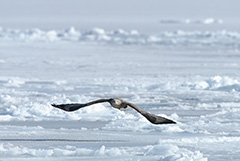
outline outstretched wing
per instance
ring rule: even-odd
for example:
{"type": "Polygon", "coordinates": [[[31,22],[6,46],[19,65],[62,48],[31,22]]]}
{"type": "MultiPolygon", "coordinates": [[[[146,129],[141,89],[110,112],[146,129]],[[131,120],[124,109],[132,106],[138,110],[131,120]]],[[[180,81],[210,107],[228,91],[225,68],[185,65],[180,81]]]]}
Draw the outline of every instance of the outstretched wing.
{"type": "Polygon", "coordinates": [[[127,105],[131,107],[141,114],[142,115],[152,123],[155,124],[175,124],[177,123],[169,119],[159,116],[154,115],[147,112],[143,110],[134,104],[128,102],[124,102],[128,104],[127,105]]]}
{"type": "Polygon", "coordinates": [[[66,111],[70,112],[75,111],[81,108],[92,105],[98,103],[107,102],[110,100],[108,99],[100,99],[98,100],[97,100],[83,104],[76,104],[78,103],[74,104],[62,104],[58,105],[54,104],[51,104],[52,106],[63,110],[66,111]]]}
{"type": "Polygon", "coordinates": [[[79,109],[88,106],[85,104],[62,104],[58,105],[54,104],[51,104],[52,106],[63,110],[69,112],[75,111],[79,109]]]}

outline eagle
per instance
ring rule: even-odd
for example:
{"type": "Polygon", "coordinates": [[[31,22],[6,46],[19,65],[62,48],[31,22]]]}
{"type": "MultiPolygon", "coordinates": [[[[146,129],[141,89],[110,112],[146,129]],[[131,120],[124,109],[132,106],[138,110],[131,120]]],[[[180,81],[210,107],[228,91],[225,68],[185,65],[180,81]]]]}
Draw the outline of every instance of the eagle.
{"type": "Polygon", "coordinates": [[[132,108],[138,112],[143,116],[149,121],[153,124],[175,124],[177,123],[169,119],[159,116],[155,115],[145,111],[134,104],[123,100],[119,98],[111,98],[109,99],[100,99],[86,103],[82,104],[77,103],[71,104],[61,104],[57,105],[55,104],[51,104],[52,106],[68,112],[70,112],[75,111],[80,109],[94,104],[108,102],[114,108],[121,110],[126,109],[128,106],[132,108]]]}

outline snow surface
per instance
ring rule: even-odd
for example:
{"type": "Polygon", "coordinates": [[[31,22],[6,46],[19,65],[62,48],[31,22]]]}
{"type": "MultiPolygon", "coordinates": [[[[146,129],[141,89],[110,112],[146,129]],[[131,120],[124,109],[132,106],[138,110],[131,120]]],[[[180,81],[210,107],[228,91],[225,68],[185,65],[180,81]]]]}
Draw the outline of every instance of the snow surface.
{"type": "Polygon", "coordinates": [[[212,160],[216,161],[235,160],[240,160],[240,152],[239,148],[240,140],[240,78],[239,74],[240,64],[240,33],[238,20],[239,10],[236,1],[229,2],[217,1],[200,3],[183,0],[173,7],[172,2],[153,1],[150,5],[148,1],[118,1],[114,4],[107,0],[97,2],[61,1],[58,10],[54,5],[58,1],[34,1],[24,0],[20,3],[3,2],[0,6],[0,136],[0,160],[91,160],[140,160],[201,161],[212,160]],[[50,103],[80,103],[101,98],[109,98],[119,97],[135,104],[147,111],[177,121],[176,125],[153,125],[133,110],[120,111],[111,107],[108,103],[98,104],[70,113],[53,108],[50,103]],[[10,7],[11,13],[4,8],[10,7]],[[23,13],[22,8],[26,9],[23,13]]]}

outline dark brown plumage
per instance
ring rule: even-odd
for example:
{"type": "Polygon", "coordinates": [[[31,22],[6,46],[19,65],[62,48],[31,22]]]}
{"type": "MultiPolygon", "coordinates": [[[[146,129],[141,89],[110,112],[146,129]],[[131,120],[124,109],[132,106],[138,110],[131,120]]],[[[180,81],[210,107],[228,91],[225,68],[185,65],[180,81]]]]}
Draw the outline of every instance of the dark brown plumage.
{"type": "Polygon", "coordinates": [[[127,102],[119,98],[111,98],[109,99],[101,99],[90,102],[83,104],[59,104],[61,105],[52,104],[52,106],[63,110],[69,112],[74,111],[87,106],[94,105],[92,104],[107,102],[111,104],[111,106],[120,110],[120,109],[124,109],[128,106],[132,107],[134,109],[142,115],[148,120],[152,123],[155,124],[175,124],[177,123],[173,121],[163,117],[154,115],[147,112],[143,110],[134,104],[127,102]]]}

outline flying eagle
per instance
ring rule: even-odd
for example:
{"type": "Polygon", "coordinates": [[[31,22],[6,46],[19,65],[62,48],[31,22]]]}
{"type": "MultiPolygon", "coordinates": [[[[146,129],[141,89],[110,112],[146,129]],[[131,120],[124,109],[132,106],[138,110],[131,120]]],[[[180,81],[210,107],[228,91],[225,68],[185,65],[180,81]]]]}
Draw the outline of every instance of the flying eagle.
{"type": "Polygon", "coordinates": [[[93,104],[106,102],[110,103],[111,106],[120,110],[122,109],[126,109],[128,105],[129,106],[134,109],[142,115],[149,121],[154,124],[175,124],[177,123],[173,121],[163,117],[154,115],[147,112],[143,110],[134,104],[127,102],[119,98],[112,98],[108,99],[100,99],[83,104],[59,104],[61,105],[52,104],[52,106],[68,112],[74,111],[87,106],[93,105],[93,104]]]}

